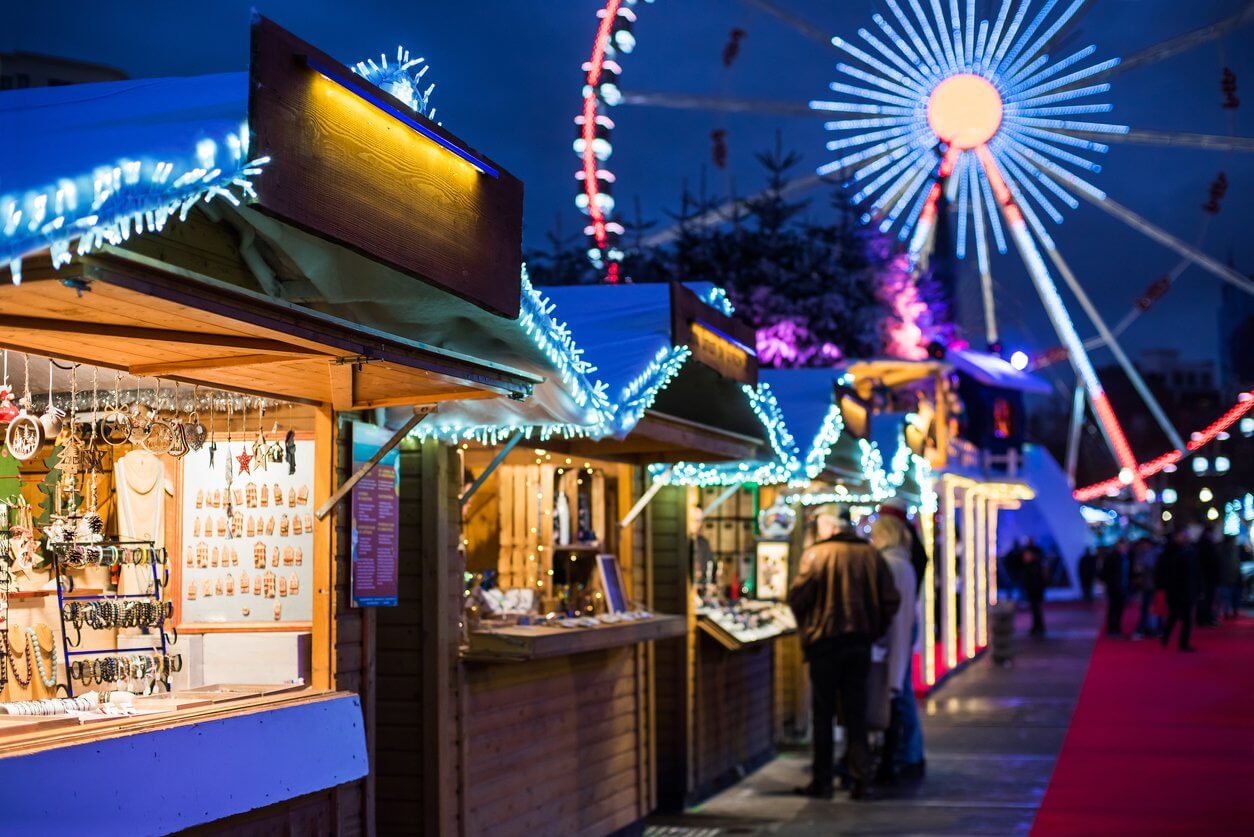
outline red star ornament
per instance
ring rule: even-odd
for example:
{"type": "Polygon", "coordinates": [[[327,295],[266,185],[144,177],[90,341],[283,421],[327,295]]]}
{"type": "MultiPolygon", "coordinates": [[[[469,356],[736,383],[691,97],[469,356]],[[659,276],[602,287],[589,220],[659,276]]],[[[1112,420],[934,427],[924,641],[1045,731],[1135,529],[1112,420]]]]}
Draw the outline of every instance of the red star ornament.
{"type": "Polygon", "coordinates": [[[238,464],[240,474],[246,474],[250,473],[250,464],[253,458],[246,449],[236,457],[238,464]]]}

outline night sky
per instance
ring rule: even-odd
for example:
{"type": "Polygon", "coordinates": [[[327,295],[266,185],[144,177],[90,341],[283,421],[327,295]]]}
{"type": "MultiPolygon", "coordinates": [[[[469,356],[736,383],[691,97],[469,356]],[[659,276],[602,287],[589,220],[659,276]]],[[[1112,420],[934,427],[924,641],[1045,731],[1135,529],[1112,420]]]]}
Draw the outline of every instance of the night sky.
{"type": "MultiPolygon", "coordinates": [[[[572,200],[577,159],[571,149],[582,81],[579,67],[590,51],[600,0],[333,3],[320,0],[261,0],[258,10],[348,64],[405,45],[431,62],[438,114],[445,126],[494,157],[526,182],[526,244],[540,248],[557,222],[568,236],[583,226],[572,200]]],[[[623,89],[733,95],[797,102],[826,97],[838,56],[835,49],[805,38],[774,19],[732,0],[662,0],[640,7],[637,50],[624,60],[623,89]],[[724,70],[719,56],[733,26],[746,30],[740,59],[724,70]]],[[[246,68],[250,3],[75,2],[7,3],[0,13],[0,51],[23,50],[80,58],[116,66],[134,77],[188,75],[246,68]]],[[[695,191],[705,170],[709,193],[753,192],[762,184],[751,154],[770,146],[778,129],[786,146],[804,154],[800,175],[827,160],[822,119],[625,108],[614,111],[616,196],[624,208],[638,195],[645,218],[664,219],[685,179],[695,191]],[[726,128],[731,160],[725,172],[711,166],[709,133],[726,128]]],[[[1203,249],[1254,273],[1254,238],[1248,221],[1254,208],[1254,155],[1115,144],[1095,182],[1119,201],[1188,241],[1198,240],[1209,183],[1224,170],[1231,185],[1221,213],[1210,222],[1203,249]]],[[[1116,75],[1112,92],[1099,98],[1117,105],[1109,120],[1147,129],[1254,137],[1254,25],[1156,65],[1116,75]],[[1221,110],[1220,75],[1225,64],[1237,72],[1242,108],[1221,110]]],[[[1110,322],[1121,318],[1147,284],[1176,264],[1177,256],[1084,203],[1055,234],[1064,253],[1110,322]]],[[[1056,55],[1096,42],[1094,61],[1131,52],[1230,15],[1248,0],[1096,0],[1056,55]]],[[[1219,279],[1191,267],[1166,299],[1128,331],[1126,344],[1133,354],[1145,347],[1169,345],[1195,357],[1214,357],[1219,279]]],[[[1007,343],[1037,351],[1057,343],[1014,251],[993,263],[1007,343]]],[[[822,29],[851,37],[886,8],[882,0],[778,0],[822,29]]],[[[975,278],[968,276],[964,285],[975,294],[975,278]]],[[[815,213],[827,200],[816,193],[815,213]]]]}

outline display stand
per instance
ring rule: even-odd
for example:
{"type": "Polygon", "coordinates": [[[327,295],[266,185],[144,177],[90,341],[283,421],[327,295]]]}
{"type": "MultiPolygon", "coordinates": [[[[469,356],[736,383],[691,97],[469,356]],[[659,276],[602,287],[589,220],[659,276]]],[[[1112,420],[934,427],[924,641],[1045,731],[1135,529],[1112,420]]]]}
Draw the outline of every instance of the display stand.
{"type": "MultiPolygon", "coordinates": [[[[168,655],[165,627],[168,614],[162,605],[165,582],[158,574],[158,566],[167,566],[167,555],[164,548],[157,548],[152,541],[126,541],[112,540],[107,542],[84,544],[73,542],[51,544],[54,575],[57,584],[58,614],[60,620],[66,680],[66,691],[69,697],[74,697],[73,678],[70,673],[72,657],[81,657],[142,652],[160,652],[163,661],[168,655]],[[73,649],[66,629],[65,604],[76,601],[103,601],[107,600],[154,600],[158,606],[159,617],[156,625],[147,629],[156,630],[161,644],[143,647],[92,649],[73,649]],[[98,551],[101,556],[106,549],[144,549],[153,552],[148,563],[151,569],[153,583],[152,592],[136,594],[74,593],[73,579],[65,573],[69,568],[64,565],[64,553],[74,547],[98,551]]],[[[160,666],[157,671],[166,671],[165,678],[154,678],[154,686],[159,681],[169,693],[170,687],[168,666],[160,666]]],[[[95,566],[110,566],[97,561],[95,566]]]]}

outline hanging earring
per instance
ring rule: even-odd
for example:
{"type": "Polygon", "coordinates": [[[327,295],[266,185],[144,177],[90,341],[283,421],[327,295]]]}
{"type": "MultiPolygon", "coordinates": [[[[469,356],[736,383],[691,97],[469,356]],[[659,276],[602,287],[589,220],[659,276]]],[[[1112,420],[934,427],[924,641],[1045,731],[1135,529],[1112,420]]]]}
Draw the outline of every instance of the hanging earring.
{"type": "Polygon", "coordinates": [[[211,392],[209,405],[210,409],[210,431],[208,451],[209,457],[209,468],[213,469],[215,455],[217,448],[214,429],[217,409],[216,399],[211,392]]]}
{"type": "Polygon", "coordinates": [[[264,401],[258,400],[257,405],[258,412],[257,417],[257,433],[256,440],[253,446],[253,473],[266,470],[269,459],[269,444],[264,434],[263,426],[264,412],[264,401]]]}
{"type": "Polygon", "coordinates": [[[178,382],[174,383],[174,399],[172,416],[169,422],[171,441],[168,453],[176,458],[181,458],[189,452],[190,448],[185,433],[185,426],[179,419],[178,382]]]}
{"type": "Polygon", "coordinates": [[[161,408],[160,397],[160,380],[157,379],[154,394],[154,406],[149,418],[147,429],[140,443],[144,449],[156,455],[168,453],[173,445],[173,432],[171,424],[160,417],[161,408]]]}
{"type": "Polygon", "coordinates": [[[123,408],[120,386],[121,373],[117,372],[115,378],[115,384],[112,403],[109,410],[98,420],[97,425],[100,437],[108,444],[115,447],[124,444],[130,439],[131,431],[131,419],[129,415],[123,408]]]}
{"type": "Polygon", "coordinates": [[[204,445],[209,434],[208,430],[200,420],[198,413],[198,387],[194,387],[192,403],[184,433],[187,445],[193,451],[199,451],[204,445]]]}
{"type": "Polygon", "coordinates": [[[45,440],[43,425],[31,412],[33,400],[31,396],[29,377],[29,356],[24,354],[24,395],[20,402],[21,408],[18,415],[13,418],[6,433],[6,445],[10,453],[19,461],[28,461],[34,458],[43,445],[45,440]]]}

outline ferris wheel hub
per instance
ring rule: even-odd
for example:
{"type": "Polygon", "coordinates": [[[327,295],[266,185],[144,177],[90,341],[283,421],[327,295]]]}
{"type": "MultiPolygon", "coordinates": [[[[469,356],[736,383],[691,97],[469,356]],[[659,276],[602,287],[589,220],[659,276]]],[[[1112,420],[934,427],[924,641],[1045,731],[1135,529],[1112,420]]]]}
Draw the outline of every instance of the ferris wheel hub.
{"type": "Polygon", "coordinates": [[[937,137],[946,143],[961,150],[971,150],[988,142],[999,130],[1003,115],[1003,103],[1001,95],[993,84],[986,79],[975,74],[965,73],[950,76],[939,83],[930,94],[927,107],[928,123],[937,137]]]}

